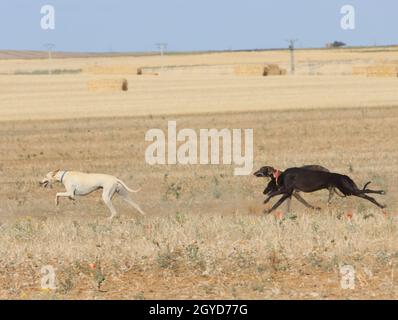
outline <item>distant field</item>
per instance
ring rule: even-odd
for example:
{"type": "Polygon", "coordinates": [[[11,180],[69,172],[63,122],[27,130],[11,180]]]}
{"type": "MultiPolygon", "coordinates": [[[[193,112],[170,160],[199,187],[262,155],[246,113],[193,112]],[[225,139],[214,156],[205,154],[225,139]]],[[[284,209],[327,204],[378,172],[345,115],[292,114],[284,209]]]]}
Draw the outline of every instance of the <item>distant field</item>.
{"type": "Polygon", "coordinates": [[[0,109],[0,120],[43,119],[56,119],[90,117],[159,115],[164,114],[190,114],[194,113],[313,109],[324,108],[377,107],[398,106],[398,96],[396,92],[398,78],[370,78],[352,75],[352,66],[385,63],[398,64],[398,52],[393,47],[374,50],[369,49],[301,50],[296,51],[297,67],[297,76],[265,77],[259,75],[237,76],[233,73],[234,66],[245,66],[275,63],[281,67],[289,70],[289,51],[228,52],[216,53],[165,55],[162,60],[159,56],[104,57],[53,59],[51,67],[46,59],[20,59],[0,60],[0,109]],[[87,83],[92,80],[126,78],[129,82],[129,92],[88,92],[87,83]],[[94,74],[89,71],[99,67],[117,71],[116,74],[94,74]],[[130,72],[136,68],[146,68],[155,74],[138,76],[130,72]],[[50,76],[45,74],[49,66],[58,73],[50,76]]]}
{"type": "Polygon", "coordinates": [[[397,198],[398,186],[398,78],[371,78],[351,75],[353,65],[397,63],[398,55],[395,49],[365,48],[338,50],[298,50],[297,76],[235,76],[232,68],[237,65],[276,63],[288,69],[288,51],[212,53],[165,56],[163,60],[156,56],[134,57],[95,57],[55,59],[51,67],[58,70],[83,70],[75,74],[15,74],[19,72],[32,73],[48,68],[47,60],[40,59],[16,59],[0,60],[0,243],[0,298],[27,298],[50,299],[97,298],[148,299],[152,298],[303,299],[398,298],[396,271],[398,260],[397,198]],[[389,206],[383,211],[360,199],[335,197],[330,207],[326,206],[327,190],[303,195],[308,202],[322,207],[322,212],[312,212],[293,199],[291,214],[285,214],[285,205],[269,216],[263,216],[262,193],[266,180],[251,176],[234,177],[231,166],[149,166],[145,161],[145,133],[152,128],[166,129],[168,120],[177,120],[177,128],[252,128],[254,132],[254,169],[267,164],[281,169],[306,164],[321,164],[334,171],[350,175],[360,186],[372,179],[372,187],[386,189],[387,195],[376,198],[389,206]],[[59,208],[54,206],[54,195],[63,188],[58,185],[51,189],[40,189],[38,183],[48,171],[59,168],[117,175],[132,188],[142,187],[142,191],[132,196],[149,215],[142,219],[116,197],[114,203],[121,215],[110,224],[106,219],[109,213],[96,193],[73,202],[62,198],[59,208]],[[87,81],[124,78],[129,81],[128,92],[89,92],[87,81]],[[57,291],[40,290],[40,270],[43,265],[52,265],[56,269],[57,291]],[[114,74],[96,74],[86,71],[99,66],[117,70],[144,67],[154,71],[152,75],[114,74]],[[357,270],[355,290],[342,290],[340,267],[348,264],[357,270]]]}

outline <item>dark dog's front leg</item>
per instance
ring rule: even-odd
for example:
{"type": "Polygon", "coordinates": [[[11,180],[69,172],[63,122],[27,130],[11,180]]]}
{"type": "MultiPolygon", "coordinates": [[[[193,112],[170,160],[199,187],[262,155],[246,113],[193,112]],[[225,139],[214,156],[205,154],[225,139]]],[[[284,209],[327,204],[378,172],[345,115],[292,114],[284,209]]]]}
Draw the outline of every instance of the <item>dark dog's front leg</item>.
{"type": "Polygon", "coordinates": [[[383,205],[379,203],[373,198],[364,194],[355,194],[353,195],[367,200],[371,202],[377,206],[382,209],[386,208],[386,205],[383,205]]]}
{"type": "Polygon", "coordinates": [[[266,187],[263,192],[264,195],[268,195],[267,194],[272,192],[278,190],[278,188],[276,184],[275,180],[271,180],[266,187]]]}
{"type": "Polygon", "coordinates": [[[285,193],[278,201],[278,202],[274,204],[274,205],[271,209],[267,210],[264,210],[264,213],[268,214],[277,208],[287,199],[291,197],[292,193],[285,193]]]}
{"type": "Polygon", "coordinates": [[[285,191],[281,189],[282,190],[278,190],[270,193],[267,199],[265,199],[263,203],[265,204],[269,202],[271,198],[273,198],[275,196],[286,193],[285,191]]]}

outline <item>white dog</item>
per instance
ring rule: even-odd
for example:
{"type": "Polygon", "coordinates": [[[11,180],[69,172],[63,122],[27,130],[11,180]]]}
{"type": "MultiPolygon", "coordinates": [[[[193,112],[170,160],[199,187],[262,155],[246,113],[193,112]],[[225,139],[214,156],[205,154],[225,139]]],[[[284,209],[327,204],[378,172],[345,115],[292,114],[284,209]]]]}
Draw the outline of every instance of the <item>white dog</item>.
{"type": "Polygon", "coordinates": [[[67,197],[72,200],[75,200],[75,196],[82,196],[90,194],[90,193],[99,189],[103,189],[102,194],[102,198],[104,202],[108,207],[111,212],[110,220],[117,214],[117,213],[111,201],[112,198],[116,192],[128,203],[143,215],[146,215],[141,209],[129,196],[128,192],[137,192],[140,190],[132,190],[128,188],[124,182],[114,176],[103,174],[89,174],[80,172],[56,170],[49,172],[46,176],[39,184],[45,187],[51,186],[52,182],[61,182],[65,187],[67,192],[56,193],[55,204],[58,205],[58,197],[67,197]]]}

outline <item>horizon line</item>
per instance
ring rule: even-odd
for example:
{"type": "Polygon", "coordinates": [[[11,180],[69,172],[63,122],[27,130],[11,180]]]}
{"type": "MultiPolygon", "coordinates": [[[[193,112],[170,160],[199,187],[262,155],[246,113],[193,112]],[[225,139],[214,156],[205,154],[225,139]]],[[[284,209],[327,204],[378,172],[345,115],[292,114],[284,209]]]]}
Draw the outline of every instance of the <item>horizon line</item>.
{"type": "MultiPolygon", "coordinates": [[[[216,53],[239,52],[251,52],[274,51],[284,51],[291,50],[287,47],[276,47],[274,48],[250,48],[228,49],[219,49],[197,50],[168,50],[164,52],[170,55],[177,54],[195,54],[216,53]]],[[[158,55],[159,51],[155,50],[147,51],[76,51],[62,50],[58,51],[54,50],[51,54],[59,54],[82,55],[117,55],[121,56],[132,55],[158,55]]],[[[296,47],[295,50],[323,50],[338,49],[342,50],[346,49],[367,48],[375,48],[398,47],[398,44],[385,44],[381,45],[357,45],[351,46],[347,45],[340,47],[329,47],[325,46],[319,47],[316,46],[312,47],[296,47]]],[[[27,53],[27,52],[39,54],[47,54],[48,50],[10,49],[0,49],[0,53],[27,53]]]]}

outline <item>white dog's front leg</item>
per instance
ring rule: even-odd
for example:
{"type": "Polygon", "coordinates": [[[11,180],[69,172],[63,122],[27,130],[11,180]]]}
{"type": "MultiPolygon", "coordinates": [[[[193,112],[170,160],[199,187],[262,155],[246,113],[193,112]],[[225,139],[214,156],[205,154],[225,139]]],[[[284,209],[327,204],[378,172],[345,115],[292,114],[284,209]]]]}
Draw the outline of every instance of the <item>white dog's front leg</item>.
{"type": "Polygon", "coordinates": [[[62,193],[57,193],[56,196],[55,201],[55,205],[58,206],[59,202],[58,198],[61,197],[69,197],[70,199],[74,199],[74,194],[70,192],[60,192],[62,193]]]}

